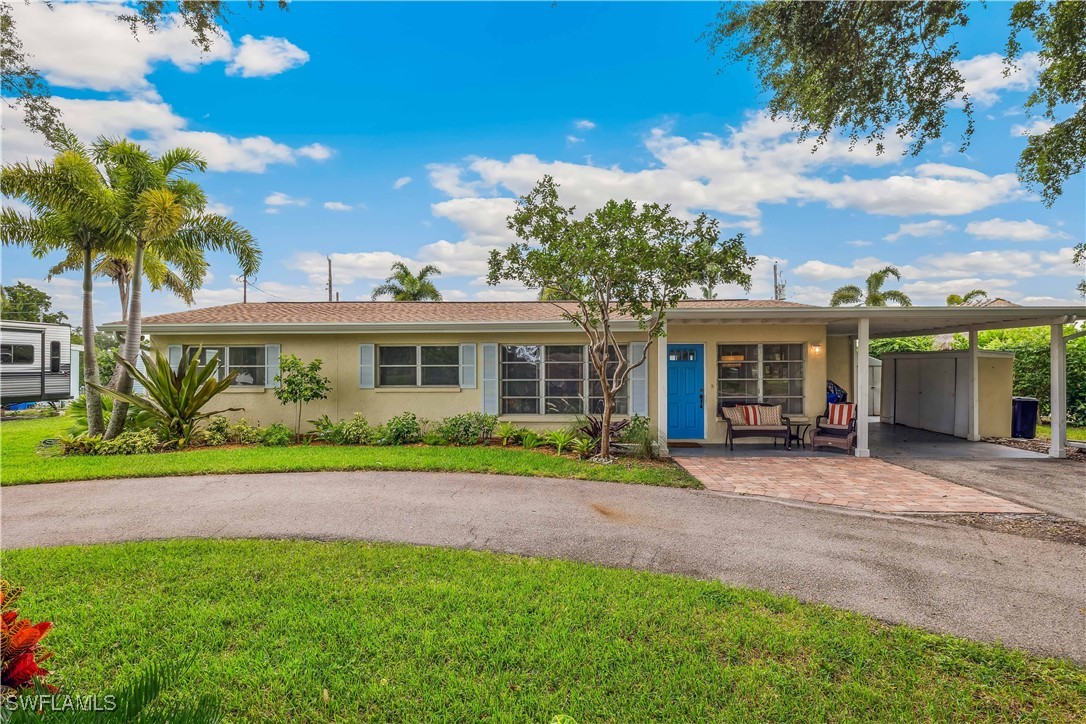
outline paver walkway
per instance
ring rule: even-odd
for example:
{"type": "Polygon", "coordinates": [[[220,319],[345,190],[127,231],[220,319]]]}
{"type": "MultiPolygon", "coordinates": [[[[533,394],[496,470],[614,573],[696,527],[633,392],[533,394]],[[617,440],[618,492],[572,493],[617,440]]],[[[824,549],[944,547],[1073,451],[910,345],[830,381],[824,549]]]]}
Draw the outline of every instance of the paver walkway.
{"type": "Polygon", "coordinates": [[[790,500],[887,513],[917,512],[936,513],[988,512],[995,513],[1035,513],[1039,511],[1004,499],[879,460],[847,457],[787,459],[771,458],[684,457],[676,450],[676,461],[712,491],[790,500]]]}

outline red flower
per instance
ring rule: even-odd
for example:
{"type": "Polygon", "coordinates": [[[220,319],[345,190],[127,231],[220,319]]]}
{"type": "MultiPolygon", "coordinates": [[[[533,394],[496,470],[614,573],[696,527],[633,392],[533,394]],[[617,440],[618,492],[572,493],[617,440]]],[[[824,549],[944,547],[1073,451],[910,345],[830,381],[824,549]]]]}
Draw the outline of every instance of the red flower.
{"type": "Polygon", "coordinates": [[[50,674],[48,670],[42,669],[38,664],[32,651],[27,651],[14,659],[3,669],[1,685],[15,689],[22,688],[31,684],[33,677],[40,677],[50,674]]]}

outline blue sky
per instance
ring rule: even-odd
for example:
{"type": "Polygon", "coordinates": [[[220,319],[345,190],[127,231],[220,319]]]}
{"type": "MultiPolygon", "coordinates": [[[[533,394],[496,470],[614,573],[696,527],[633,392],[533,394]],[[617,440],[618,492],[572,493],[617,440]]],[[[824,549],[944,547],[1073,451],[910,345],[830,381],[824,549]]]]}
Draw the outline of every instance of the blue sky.
{"type": "MultiPolygon", "coordinates": [[[[697,37],[716,14],[716,4],[585,3],[431,4],[294,2],[290,11],[250,11],[240,2],[221,43],[202,57],[178,28],[135,40],[114,19],[118,5],[15,6],[25,44],[53,84],[68,123],[83,136],[127,133],[154,149],[184,144],[204,150],[213,169],[200,178],[216,207],[253,231],[266,256],[250,300],[324,298],[325,255],[332,255],[337,289],[343,299],[366,299],[394,260],[442,267],[439,285],[448,299],[519,299],[530,291],[482,284],[486,253],[511,241],[504,222],[515,198],[545,172],[556,176],[569,200],[586,209],[613,197],[670,202],[679,213],[710,212],[729,234],[746,231],[748,249],[760,259],[753,290],[722,289],[721,296],[767,297],[772,259],[784,269],[791,300],[824,304],[832,290],[888,262],[903,268],[902,288],[918,303],[941,304],[946,294],[980,287],[1023,304],[1077,303],[1069,249],[1084,236],[1083,177],[1074,178],[1057,204],[1048,210],[1014,179],[1014,166],[1030,122],[1020,111],[1038,65],[1031,55],[1018,75],[1004,79],[998,54],[1005,40],[1008,5],[990,4],[958,38],[977,109],[977,132],[966,155],[957,151],[961,120],[919,157],[902,157],[897,143],[883,156],[836,141],[812,155],[783,125],[764,120],[753,77],[742,67],[721,68],[697,37]]],[[[198,305],[241,301],[230,259],[216,257],[198,305]]],[[[48,266],[19,250],[3,250],[3,280],[40,283],[48,266]]],[[[4,161],[40,153],[38,140],[5,117],[4,161]]],[[[56,279],[48,286],[59,304],[76,319],[78,279],[56,279]]],[[[115,294],[103,286],[98,295],[98,320],[119,317],[115,294]]],[[[149,313],[183,308],[178,300],[156,293],[147,302],[149,313]]]]}

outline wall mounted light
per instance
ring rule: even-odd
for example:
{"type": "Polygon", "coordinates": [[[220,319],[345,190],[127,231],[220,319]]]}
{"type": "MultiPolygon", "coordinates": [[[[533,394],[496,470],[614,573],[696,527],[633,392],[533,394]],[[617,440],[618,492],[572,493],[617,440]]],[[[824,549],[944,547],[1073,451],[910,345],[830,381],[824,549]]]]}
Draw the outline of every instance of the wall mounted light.
{"type": "Polygon", "coordinates": [[[812,343],[810,347],[811,354],[815,356],[820,355],[822,351],[822,345],[819,343],[812,343]]]}

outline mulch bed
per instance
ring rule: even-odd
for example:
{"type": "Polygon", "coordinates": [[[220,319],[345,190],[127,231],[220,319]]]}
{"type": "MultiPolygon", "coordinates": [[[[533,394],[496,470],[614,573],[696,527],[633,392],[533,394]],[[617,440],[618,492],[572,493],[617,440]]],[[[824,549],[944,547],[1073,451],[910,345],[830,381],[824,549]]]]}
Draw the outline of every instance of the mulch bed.
{"type": "Polygon", "coordinates": [[[914,516],[973,527],[979,529],[1012,534],[1030,538],[1086,546],[1086,524],[1056,515],[1044,514],[974,513],[976,514],[957,514],[945,515],[923,514],[914,516]]]}
{"type": "MultiPolygon", "coordinates": [[[[983,441],[1045,454],[1049,453],[1050,441],[1046,438],[1024,439],[1016,438],[985,438],[983,441]]],[[[1080,448],[1068,446],[1068,458],[1086,463],[1086,451],[1080,448]]]]}

